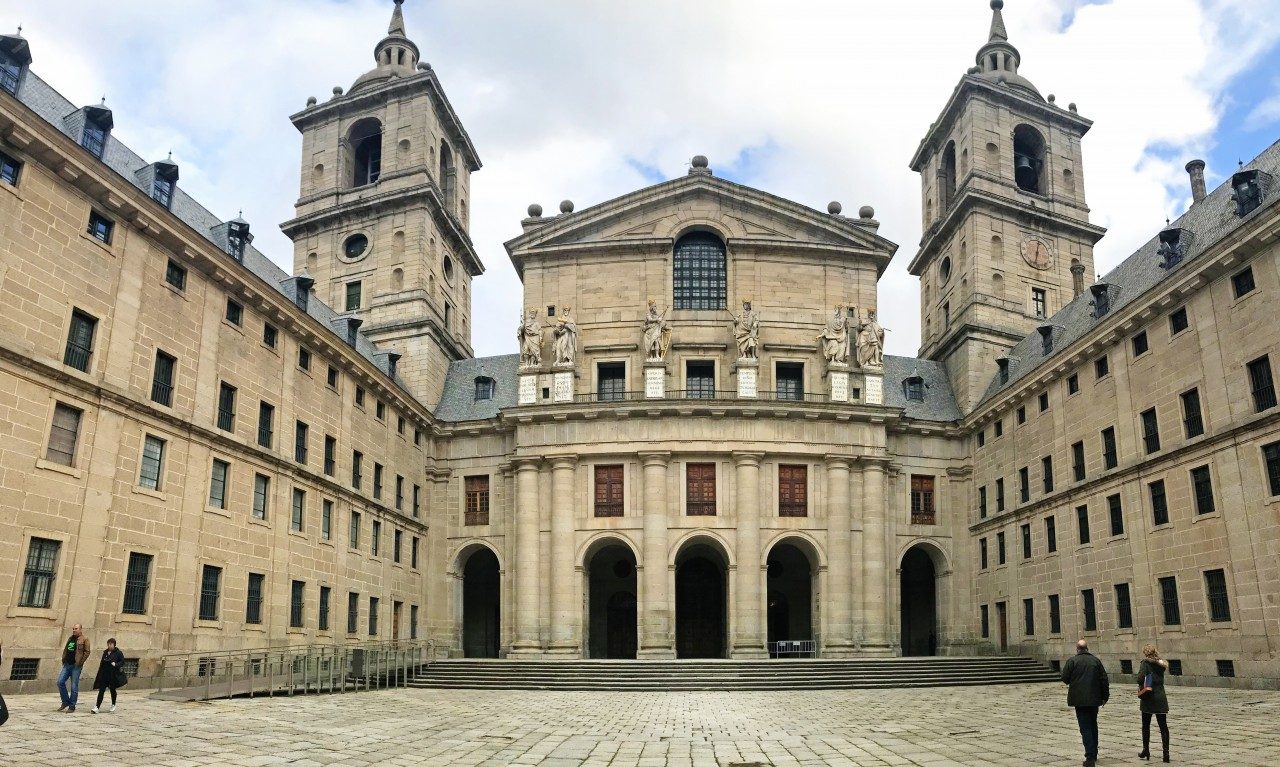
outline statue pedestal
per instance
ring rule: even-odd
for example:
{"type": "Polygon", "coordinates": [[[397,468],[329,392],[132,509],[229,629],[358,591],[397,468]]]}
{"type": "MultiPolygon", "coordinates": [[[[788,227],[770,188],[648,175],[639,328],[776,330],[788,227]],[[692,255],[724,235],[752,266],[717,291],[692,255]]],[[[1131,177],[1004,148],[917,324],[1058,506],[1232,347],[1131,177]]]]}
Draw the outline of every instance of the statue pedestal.
{"type": "Polygon", "coordinates": [[[828,392],[830,401],[843,403],[850,401],[849,373],[847,364],[837,363],[829,363],[827,372],[828,384],[828,392]]]}
{"type": "Polygon", "coordinates": [[[758,397],[758,367],[759,363],[757,359],[738,359],[734,371],[737,381],[737,398],[742,399],[754,399],[758,397]]]}
{"type": "Polygon", "coordinates": [[[864,387],[863,398],[866,405],[882,405],[884,401],[883,382],[883,367],[864,367],[864,387]]]}
{"type": "Polygon", "coordinates": [[[666,362],[662,360],[650,360],[644,362],[644,395],[646,399],[662,399],[666,397],[665,383],[666,375],[666,362]]]}
{"type": "Polygon", "coordinates": [[[553,370],[553,401],[558,403],[567,402],[572,402],[574,398],[574,384],[575,372],[571,367],[563,366],[555,366],[553,370]]]}
{"type": "Polygon", "coordinates": [[[538,391],[538,372],[532,368],[521,369],[519,377],[518,392],[518,405],[531,405],[536,404],[538,391]]]}

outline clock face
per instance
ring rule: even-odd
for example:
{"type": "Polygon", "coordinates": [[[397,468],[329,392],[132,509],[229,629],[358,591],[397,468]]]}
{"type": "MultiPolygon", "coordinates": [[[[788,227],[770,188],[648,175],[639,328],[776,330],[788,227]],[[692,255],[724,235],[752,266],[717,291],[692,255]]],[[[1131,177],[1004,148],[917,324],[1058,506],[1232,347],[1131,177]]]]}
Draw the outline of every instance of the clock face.
{"type": "Polygon", "coordinates": [[[1050,265],[1051,255],[1048,245],[1039,239],[1034,238],[1030,238],[1024,241],[1022,248],[1022,255],[1027,264],[1036,269],[1043,270],[1048,269],[1050,265]]]}

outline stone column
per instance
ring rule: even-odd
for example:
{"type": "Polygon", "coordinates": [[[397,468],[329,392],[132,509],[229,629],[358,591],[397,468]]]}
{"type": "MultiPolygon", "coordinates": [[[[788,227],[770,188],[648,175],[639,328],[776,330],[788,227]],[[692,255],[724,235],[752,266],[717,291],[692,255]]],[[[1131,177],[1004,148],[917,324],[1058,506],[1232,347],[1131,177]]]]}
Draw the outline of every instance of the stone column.
{"type": "Polygon", "coordinates": [[[763,454],[750,452],[733,452],[732,456],[736,470],[734,499],[737,524],[736,541],[737,562],[733,604],[736,612],[731,623],[735,628],[732,652],[733,658],[754,658],[767,657],[761,618],[763,603],[761,591],[760,510],[760,464],[763,454]]]}
{"type": "Polygon", "coordinates": [[[539,458],[527,458],[515,460],[516,484],[514,539],[515,566],[514,571],[514,610],[516,629],[511,655],[517,657],[538,655],[541,651],[540,641],[539,544],[539,510],[538,506],[539,458]]]}
{"type": "Polygon", "coordinates": [[[640,615],[641,635],[638,656],[642,658],[674,658],[674,636],[669,591],[667,470],[671,457],[669,452],[649,452],[639,454],[643,469],[643,528],[642,551],[643,583],[640,615]]]}
{"type": "Polygon", "coordinates": [[[551,529],[551,616],[549,654],[573,656],[580,656],[579,630],[581,611],[578,596],[578,571],[574,563],[575,547],[575,486],[574,479],[577,462],[577,455],[557,455],[550,458],[552,466],[551,529]]]}
{"type": "Polygon", "coordinates": [[[852,579],[851,512],[849,491],[850,477],[850,457],[837,455],[826,455],[828,566],[827,590],[824,596],[827,631],[824,638],[822,650],[824,656],[837,657],[852,655],[854,651],[852,627],[853,583],[852,579]]]}
{"type": "Polygon", "coordinates": [[[888,618],[886,596],[885,512],[884,487],[886,467],[882,459],[864,459],[863,558],[863,636],[862,653],[867,654],[891,654],[892,646],[887,635],[888,618]]]}

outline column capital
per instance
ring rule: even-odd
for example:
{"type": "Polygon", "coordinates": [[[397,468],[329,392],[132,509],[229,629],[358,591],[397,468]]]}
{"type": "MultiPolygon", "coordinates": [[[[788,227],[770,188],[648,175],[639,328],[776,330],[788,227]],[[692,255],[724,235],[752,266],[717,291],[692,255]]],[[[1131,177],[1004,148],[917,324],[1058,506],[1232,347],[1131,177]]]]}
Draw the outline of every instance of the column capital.
{"type": "Polygon", "coordinates": [[[576,467],[579,457],[577,454],[558,454],[547,456],[547,460],[550,462],[553,469],[563,469],[576,467]]]}
{"type": "Polygon", "coordinates": [[[837,469],[841,468],[848,469],[857,458],[856,456],[848,454],[825,454],[823,459],[828,468],[837,469]]]}
{"type": "Polygon", "coordinates": [[[542,457],[532,456],[512,457],[510,464],[516,472],[537,471],[543,461],[542,457]]]}
{"type": "Polygon", "coordinates": [[[879,456],[863,455],[858,457],[858,463],[866,470],[882,472],[886,472],[889,470],[891,461],[887,456],[879,456]]]}
{"type": "Polygon", "coordinates": [[[765,454],[763,452],[743,451],[732,451],[731,456],[735,466],[758,466],[761,462],[765,454]]]}
{"type": "Polygon", "coordinates": [[[637,454],[643,466],[647,467],[652,466],[665,467],[670,463],[671,457],[670,451],[651,451],[647,452],[639,452],[637,454]]]}

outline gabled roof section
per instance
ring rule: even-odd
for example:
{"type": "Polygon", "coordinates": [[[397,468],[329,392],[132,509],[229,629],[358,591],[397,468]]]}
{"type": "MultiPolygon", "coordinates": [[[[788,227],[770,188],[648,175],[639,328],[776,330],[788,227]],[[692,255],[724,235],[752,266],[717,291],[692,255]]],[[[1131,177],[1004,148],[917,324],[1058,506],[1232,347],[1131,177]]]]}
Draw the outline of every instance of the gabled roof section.
{"type": "Polygon", "coordinates": [[[440,400],[435,410],[436,417],[445,422],[457,422],[492,419],[503,409],[517,406],[517,394],[519,355],[513,354],[482,358],[474,358],[455,361],[450,364],[440,400]],[[493,397],[487,400],[476,400],[476,381],[480,378],[489,378],[495,382],[493,397]]]}
{"type": "Polygon", "coordinates": [[[944,366],[939,362],[925,359],[884,355],[884,405],[888,407],[901,408],[907,418],[940,422],[956,422],[962,419],[962,414],[957,404],[944,366]],[[924,398],[918,401],[906,399],[905,381],[913,377],[922,378],[924,398]]]}

